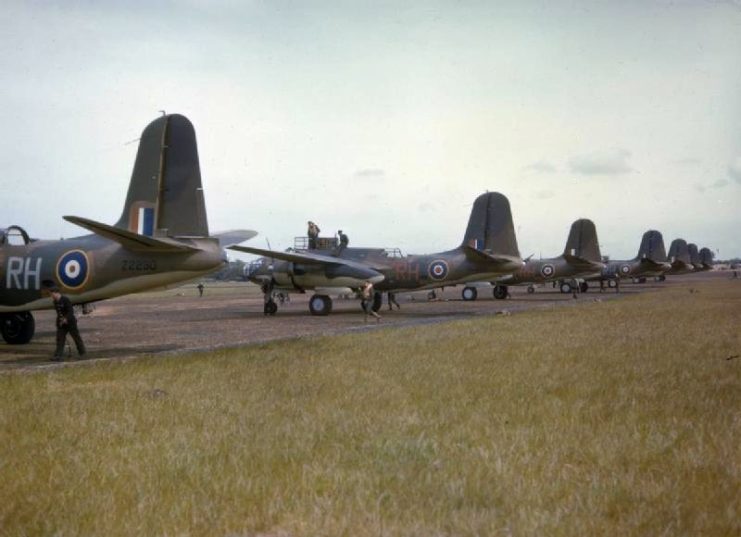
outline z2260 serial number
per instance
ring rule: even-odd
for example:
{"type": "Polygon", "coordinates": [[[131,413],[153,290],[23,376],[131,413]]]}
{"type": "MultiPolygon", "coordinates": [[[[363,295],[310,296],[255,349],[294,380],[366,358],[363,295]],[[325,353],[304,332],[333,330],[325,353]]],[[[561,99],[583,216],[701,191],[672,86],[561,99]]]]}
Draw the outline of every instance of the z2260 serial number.
{"type": "Polygon", "coordinates": [[[139,272],[144,271],[155,271],[157,267],[156,260],[123,260],[121,267],[122,271],[135,271],[139,272]]]}

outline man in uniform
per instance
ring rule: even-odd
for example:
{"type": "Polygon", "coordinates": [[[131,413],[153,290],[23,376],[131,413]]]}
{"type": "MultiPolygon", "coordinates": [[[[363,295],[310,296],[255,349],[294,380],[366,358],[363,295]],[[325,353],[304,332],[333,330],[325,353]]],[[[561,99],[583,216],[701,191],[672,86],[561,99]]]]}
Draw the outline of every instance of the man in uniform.
{"type": "Polygon", "coordinates": [[[63,353],[67,334],[70,334],[75,343],[79,356],[82,357],[86,354],[86,350],[77,326],[77,322],[72,304],[68,297],[62,295],[58,287],[53,285],[47,288],[52,298],[57,315],[56,320],[56,350],[52,360],[55,361],[63,361],[63,353]]]}
{"type": "Polygon", "coordinates": [[[308,220],[308,228],[307,233],[309,241],[309,249],[316,249],[317,245],[317,239],[319,235],[321,229],[313,222],[308,220]]]}
{"type": "Polygon", "coordinates": [[[348,236],[341,230],[338,231],[340,249],[346,248],[349,244],[349,240],[348,236]]]}

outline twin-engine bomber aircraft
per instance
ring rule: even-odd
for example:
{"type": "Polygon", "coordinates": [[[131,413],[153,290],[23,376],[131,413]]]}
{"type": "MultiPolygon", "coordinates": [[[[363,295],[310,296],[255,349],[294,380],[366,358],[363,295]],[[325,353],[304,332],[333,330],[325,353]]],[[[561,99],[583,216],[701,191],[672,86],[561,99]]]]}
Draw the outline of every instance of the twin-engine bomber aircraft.
{"type": "Polygon", "coordinates": [[[244,241],[257,234],[253,231],[235,231],[209,236],[194,128],[189,120],[182,115],[166,115],[150,123],[142,133],[125,205],[119,221],[111,226],[80,217],[66,216],[67,220],[95,233],[71,239],[50,241],[32,240],[24,230],[14,225],[0,232],[0,330],[5,341],[11,344],[22,344],[31,341],[35,330],[35,322],[31,310],[52,308],[52,300],[42,295],[42,283],[50,282],[57,286],[76,304],[83,304],[189,280],[218,269],[226,262],[224,247],[244,241]],[[11,244],[11,236],[20,237],[21,244],[11,244]]]}
{"type": "Polygon", "coordinates": [[[388,291],[432,289],[471,281],[488,280],[513,272],[523,265],[517,245],[509,202],[501,193],[485,193],[475,200],[462,244],[455,249],[435,254],[402,256],[398,251],[379,248],[361,248],[339,247],[321,250],[302,250],[294,252],[280,252],[249,247],[233,246],[229,249],[265,256],[251,265],[247,275],[250,280],[261,285],[265,295],[265,314],[273,314],[278,310],[271,294],[276,290],[304,293],[308,288],[318,290],[309,301],[310,312],[315,315],[326,315],[331,312],[332,300],[320,290],[334,288],[358,288],[367,280],[375,283],[374,309],[380,307],[381,292],[388,291]]]}
{"type": "Polygon", "coordinates": [[[610,260],[601,276],[602,281],[607,280],[609,285],[619,289],[619,282],[621,278],[631,278],[635,281],[644,282],[646,277],[654,277],[663,281],[664,275],[671,267],[667,259],[662,233],[656,230],[648,230],[643,234],[637,257],[629,260],[610,260]]]}
{"type": "MultiPolygon", "coordinates": [[[[579,219],[572,223],[563,254],[554,258],[535,260],[530,259],[526,261],[525,265],[514,273],[497,279],[494,289],[494,298],[503,299],[509,295],[507,286],[512,285],[528,284],[528,293],[534,293],[534,284],[555,281],[560,281],[561,292],[567,293],[572,291],[573,286],[579,285],[582,292],[587,291],[586,282],[577,282],[576,280],[598,273],[603,269],[595,225],[590,219],[579,219]]],[[[474,300],[477,294],[475,287],[465,287],[462,293],[464,300],[474,300]]]]}
{"type": "Polygon", "coordinates": [[[669,255],[669,261],[671,264],[671,268],[664,274],[671,275],[686,274],[694,272],[694,267],[691,261],[687,242],[683,239],[676,239],[670,244],[669,255]]]}

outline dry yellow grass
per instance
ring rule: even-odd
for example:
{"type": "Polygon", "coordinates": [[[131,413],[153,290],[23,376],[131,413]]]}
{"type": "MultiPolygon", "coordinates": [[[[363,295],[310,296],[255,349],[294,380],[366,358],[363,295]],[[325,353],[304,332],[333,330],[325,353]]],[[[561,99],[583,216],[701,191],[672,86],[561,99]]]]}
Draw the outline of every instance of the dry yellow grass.
{"type": "Polygon", "coordinates": [[[741,286],[725,281],[649,294],[618,301],[431,326],[270,344],[245,350],[143,360],[0,376],[0,535],[566,535],[738,535],[741,531],[741,361],[741,350],[741,286]]]}

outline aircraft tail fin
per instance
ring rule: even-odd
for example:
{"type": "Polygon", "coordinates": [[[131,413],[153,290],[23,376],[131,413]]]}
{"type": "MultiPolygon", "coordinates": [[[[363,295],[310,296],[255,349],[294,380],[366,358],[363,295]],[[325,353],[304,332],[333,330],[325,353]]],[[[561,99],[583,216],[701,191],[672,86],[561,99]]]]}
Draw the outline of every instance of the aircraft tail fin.
{"type": "Polygon", "coordinates": [[[703,265],[710,268],[713,264],[714,254],[708,247],[704,247],[699,251],[700,261],[703,265]]]}
{"type": "Polygon", "coordinates": [[[643,235],[638,254],[638,260],[646,259],[658,263],[667,262],[667,257],[662,234],[656,230],[648,230],[643,235]]]}
{"type": "Polygon", "coordinates": [[[481,194],[474,202],[464,238],[463,245],[488,254],[499,254],[519,259],[520,258],[509,201],[503,194],[495,192],[481,194]]]}
{"type": "Polygon", "coordinates": [[[142,133],[126,200],[122,214],[115,227],[127,230],[136,234],[153,237],[205,237],[209,235],[201,178],[195,131],[190,121],[182,115],[174,114],[160,117],[150,123],[142,133]]]}
{"type": "Polygon", "coordinates": [[[564,252],[564,256],[584,260],[595,263],[602,263],[602,258],[597,237],[596,228],[593,222],[588,219],[579,219],[572,223],[564,252]]]}
{"type": "Polygon", "coordinates": [[[672,262],[676,261],[680,261],[686,264],[690,264],[690,258],[689,253],[688,246],[685,240],[681,239],[676,239],[670,244],[669,255],[669,260],[672,262]]]}
{"type": "Polygon", "coordinates": [[[697,245],[693,243],[689,243],[687,246],[690,259],[690,263],[696,266],[698,266],[701,264],[700,257],[697,245]]]}

